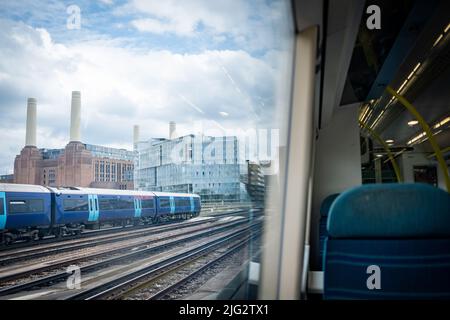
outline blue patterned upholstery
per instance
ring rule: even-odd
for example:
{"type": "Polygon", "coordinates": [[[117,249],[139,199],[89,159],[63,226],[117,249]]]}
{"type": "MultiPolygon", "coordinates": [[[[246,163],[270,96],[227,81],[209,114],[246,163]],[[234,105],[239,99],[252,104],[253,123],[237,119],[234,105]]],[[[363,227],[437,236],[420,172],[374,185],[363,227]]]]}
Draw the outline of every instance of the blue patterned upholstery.
{"type": "Polygon", "coordinates": [[[322,270],[323,250],[325,238],[327,237],[327,222],[329,210],[333,202],[339,194],[338,193],[327,196],[322,202],[320,209],[319,233],[319,251],[320,256],[319,265],[319,270],[322,270]]]}
{"type": "Polygon", "coordinates": [[[328,222],[327,230],[331,236],[340,238],[351,237],[378,237],[382,238],[389,237],[410,237],[414,238],[421,237],[445,237],[450,236],[450,194],[442,190],[425,184],[370,184],[351,189],[342,193],[331,205],[328,222]]]}
{"type": "Polygon", "coordinates": [[[342,193],[331,205],[327,226],[329,235],[325,241],[324,252],[324,299],[450,299],[450,194],[431,186],[420,184],[382,184],[380,185],[365,185],[342,193]],[[380,270],[380,289],[369,289],[366,283],[371,274],[367,269],[371,265],[379,266],[380,270]]]}

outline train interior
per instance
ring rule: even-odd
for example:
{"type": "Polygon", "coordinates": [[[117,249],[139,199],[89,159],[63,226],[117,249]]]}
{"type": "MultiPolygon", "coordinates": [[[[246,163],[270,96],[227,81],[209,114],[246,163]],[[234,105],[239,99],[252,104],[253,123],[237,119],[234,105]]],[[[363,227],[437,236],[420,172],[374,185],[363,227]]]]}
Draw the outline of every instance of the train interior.
{"type": "Polygon", "coordinates": [[[299,0],[292,2],[293,29],[291,35],[293,57],[290,107],[285,110],[287,129],[280,145],[280,171],[271,182],[273,193],[267,195],[263,253],[260,260],[250,262],[242,278],[246,284],[235,291],[240,298],[279,299],[418,299],[449,298],[450,284],[448,261],[450,232],[449,177],[450,151],[450,94],[448,90],[450,81],[450,3],[446,1],[317,1],[299,0]]]}

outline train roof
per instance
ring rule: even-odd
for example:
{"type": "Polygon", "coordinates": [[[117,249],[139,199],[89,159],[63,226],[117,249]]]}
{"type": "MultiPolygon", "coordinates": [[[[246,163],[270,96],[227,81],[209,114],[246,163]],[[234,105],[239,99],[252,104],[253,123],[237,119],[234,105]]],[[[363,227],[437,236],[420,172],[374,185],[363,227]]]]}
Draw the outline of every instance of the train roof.
{"type": "Polygon", "coordinates": [[[153,192],[147,191],[125,190],[111,189],[92,188],[74,187],[49,187],[53,192],[61,194],[85,194],[108,195],[135,195],[133,196],[142,195],[152,196],[156,195],[153,192]]]}
{"type": "Polygon", "coordinates": [[[180,193],[173,193],[157,192],[147,191],[127,190],[109,189],[93,188],[71,187],[49,187],[53,192],[61,194],[85,194],[108,195],[122,195],[127,196],[125,195],[144,196],[170,196],[193,197],[200,197],[196,194],[180,193]]]}
{"type": "Polygon", "coordinates": [[[42,186],[38,185],[22,184],[10,184],[0,183],[0,192],[25,192],[46,193],[50,193],[50,191],[46,188],[42,186]]]}
{"type": "Polygon", "coordinates": [[[93,188],[73,187],[46,187],[38,185],[20,184],[8,184],[0,183],[0,192],[25,192],[48,193],[52,192],[60,194],[86,194],[109,195],[119,195],[150,196],[171,197],[169,196],[188,197],[200,197],[196,194],[184,193],[156,192],[150,191],[124,190],[110,189],[93,188]]]}
{"type": "Polygon", "coordinates": [[[178,193],[160,192],[153,192],[156,196],[165,197],[175,196],[184,197],[198,197],[200,196],[196,194],[184,193],[178,193]]]}

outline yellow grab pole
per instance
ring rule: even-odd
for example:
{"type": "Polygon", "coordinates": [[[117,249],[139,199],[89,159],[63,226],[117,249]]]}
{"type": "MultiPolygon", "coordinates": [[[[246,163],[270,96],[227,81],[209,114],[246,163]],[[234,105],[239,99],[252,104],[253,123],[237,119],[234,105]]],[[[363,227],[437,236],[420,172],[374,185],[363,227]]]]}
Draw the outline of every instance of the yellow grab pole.
{"type": "MultiPolygon", "coordinates": [[[[441,149],[442,154],[443,153],[447,153],[446,152],[450,151],[450,147],[445,147],[447,148],[441,149]]],[[[436,154],[434,153],[430,155],[426,158],[431,158],[436,156],[436,154]]]]}
{"type": "Polygon", "coordinates": [[[401,176],[400,170],[396,162],[394,157],[389,148],[389,147],[381,137],[373,130],[360,121],[360,125],[368,131],[370,135],[374,137],[383,147],[387,153],[390,160],[392,164],[398,182],[401,183],[403,180],[401,176]]]}
{"type": "Polygon", "coordinates": [[[450,192],[450,179],[446,163],[444,159],[440,148],[435,139],[431,130],[429,126],[425,120],[416,109],[413,105],[389,86],[387,86],[386,90],[397,99],[419,122],[422,128],[426,134],[434,151],[439,164],[444,175],[447,191],[450,192]]]}

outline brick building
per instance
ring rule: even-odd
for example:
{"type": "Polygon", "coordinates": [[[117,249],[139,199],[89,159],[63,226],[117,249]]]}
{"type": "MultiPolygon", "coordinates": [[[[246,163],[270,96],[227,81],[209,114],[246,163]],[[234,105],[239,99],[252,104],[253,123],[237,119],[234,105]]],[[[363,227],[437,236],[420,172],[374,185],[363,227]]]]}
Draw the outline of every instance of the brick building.
{"type": "Polygon", "coordinates": [[[132,151],[82,143],[80,138],[81,100],[80,92],[72,91],[71,116],[70,141],[64,149],[38,149],[36,145],[36,99],[28,98],[26,141],[25,146],[15,158],[14,169],[14,183],[35,184],[49,186],[72,186],[119,189],[133,189],[133,174],[134,168],[132,151]]]}

